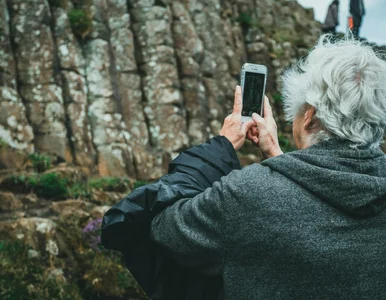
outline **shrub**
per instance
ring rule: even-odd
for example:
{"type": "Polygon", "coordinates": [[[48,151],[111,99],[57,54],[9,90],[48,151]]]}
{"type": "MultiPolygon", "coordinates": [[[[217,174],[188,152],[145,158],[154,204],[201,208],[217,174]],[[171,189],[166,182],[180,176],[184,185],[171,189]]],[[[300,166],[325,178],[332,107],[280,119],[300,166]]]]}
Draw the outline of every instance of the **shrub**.
{"type": "Polygon", "coordinates": [[[35,192],[40,196],[50,198],[62,198],[66,196],[67,194],[67,180],[60,177],[58,174],[54,173],[50,173],[46,174],[43,174],[39,176],[35,185],[35,192]]]}
{"type": "Polygon", "coordinates": [[[85,10],[87,9],[79,8],[74,8],[69,11],[68,15],[70,24],[73,31],[75,35],[83,39],[91,32],[92,28],[92,18],[90,13],[85,10]]]}
{"type": "Polygon", "coordinates": [[[19,175],[11,175],[8,177],[4,178],[2,182],[1,183],[0,188],[6,190],[11,191],[15,193],[29,193],[36,186],[37,182],[37,176],[33,175],[17,174],[19,175]]]}
{"type": "Polygon", "coordinates": [[[101,190],[106,191],[117,192],[121,192],[123,193],[128,191],[130,187],[130,180],[126,178],[114,177],[102,177],[98,178],[94,178],[89,180],[89,184],[90,188],[100,189],[101,190]]]}
{"type": "Polygon", "coordinates": [[[247,13],[244,12],[243,14],[242,12],[236,20],[238,22],[243,26],[251,27],[253,23],[253,18],[251,14],[247,13]]]}
{"type": "Polygon", "coordinates": [[[78,198],[89,199],[91,196],[91,194],[87,184],[77,183],[73,184],[68,190],[68,196],[69,196],[76,199],[78,198]]]}
{"type": "Polygon", "coordinates": [[[43,172],[51,167],[51,158],[42,154],[34,153],[29,155],[29,160],[30,160],[35,171],[39,172],[43,172]]]}

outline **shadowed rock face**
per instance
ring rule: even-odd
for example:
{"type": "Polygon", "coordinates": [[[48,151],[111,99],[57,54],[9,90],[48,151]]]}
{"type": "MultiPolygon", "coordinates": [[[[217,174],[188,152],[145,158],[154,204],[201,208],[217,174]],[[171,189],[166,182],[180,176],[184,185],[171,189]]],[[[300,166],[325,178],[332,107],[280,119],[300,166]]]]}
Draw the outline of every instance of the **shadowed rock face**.
{"type": "MultiPolygon", "coordinates": [[[[266,64],[270,71],[268,94],[273,96],[278,88],[278,76],[286,66],[307,52],[319,35],[319,24],[314,21],[312,11],[303,9],[296,2],[263,0],[204,0],[152,1],[134,0],[46,1],[0,0],[0,137],[6,146],[0,152],[0,166],[11,168],[23,166],[26,155],[35,151],[51,155],[80,166],[85,173],[109,176],[130,176],[139,179],[153,179],[163,175],[168,162],[180,151],[218,134],[223,118],[231,112],[234,88],[238,82],[239,72],[243,63],[250,62],[266,64]],[[80,35],[75,26],[83,18],[73,19],[74,10],[83,12],[91,19],[80,35]],[[18,154],[9,159],[16,150],[18,154]]],[[[286,131],[281,115],[280,103],[276,103],[280,131],[286,131]]]]}

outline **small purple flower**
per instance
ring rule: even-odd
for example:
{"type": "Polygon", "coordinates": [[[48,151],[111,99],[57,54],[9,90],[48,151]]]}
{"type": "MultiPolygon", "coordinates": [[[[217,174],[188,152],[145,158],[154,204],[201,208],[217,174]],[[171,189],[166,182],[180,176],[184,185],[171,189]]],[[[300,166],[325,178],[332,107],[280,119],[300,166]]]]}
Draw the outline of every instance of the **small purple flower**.
{"type": "Polygon", "coordinates": [[[102,223],[102,218],[101,218],[90,221],[84,228],[83,231],[85,233],[97,230],[100,230],[100,227],[102,223]]]}
{"type": "Polygon", "coordinates": [[[99,219],[93,220],[88,223],[84,228],[82,231],[84,240],[88,243],[90,247],[96,251],[100,251],[101,249],[101,243],[100,245],[101,239],[100,235],[101,233],[101,228],[102,220],[100,217],[99,219]]]}

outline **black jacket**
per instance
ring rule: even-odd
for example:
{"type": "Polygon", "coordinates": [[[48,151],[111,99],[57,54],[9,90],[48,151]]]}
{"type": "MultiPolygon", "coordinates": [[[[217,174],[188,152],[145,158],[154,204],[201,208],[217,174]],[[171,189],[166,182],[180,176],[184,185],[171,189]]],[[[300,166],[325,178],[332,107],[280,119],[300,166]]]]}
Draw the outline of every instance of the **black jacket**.
{"type": "Polygon", "coordinates": [[[107,211],[103,219],[101,239],[102,244],[105,248],[119,251],[123,253],[126,265],[148,296],[153,299],[178,300],[188,299],[193,300],[210,300],[222,298],[222,278],[207,276],[193,269],[181,266],[171,258],[165,254],[163,250],[150,239],[150,228],[151,222],[156,215],[166,207],[171,205],[180,199],[191,197],[201,193],[222,177],[228,175],[232,170],[241,168],[240,164],[232,145],[226,138],[218,136],[201,145],[189,149],[182,153],[170,163],[168,174],[164,176],[155,182],[137,189],[107,211]]]}

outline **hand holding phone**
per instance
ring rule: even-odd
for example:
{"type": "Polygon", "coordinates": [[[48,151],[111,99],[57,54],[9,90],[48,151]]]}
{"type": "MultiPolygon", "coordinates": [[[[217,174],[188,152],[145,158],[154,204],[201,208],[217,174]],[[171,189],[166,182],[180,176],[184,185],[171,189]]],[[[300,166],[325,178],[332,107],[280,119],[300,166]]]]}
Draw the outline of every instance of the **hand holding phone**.
{"type": "Polygon", "coordinates": [[[242,110],[242,96],[241,87],[237,86],[235,91],[235,95],[233,108],[233,112],[225,118],[224,123],[220,132],[220,136],[225,136],[232,144],[235,150],[239,150],[242,145],[244,144],[247,132],[253,127],[257,125],[251,120],[243,123],[241,114],[242,110]]]}
{"type": "Polygon", "coordinates": [[[242,96],[243,107],[242,112],[242,122],[246,122],[252,119],[252,114],[257,113],[263,117],[264,107],[264,98],[265,92],[266,82],[268,71],[267,67],[263,65],[253,64],[247,63],[242,66],[240,82],[241,82],[242,96]]]}
{"type": "Polygon", "coordinates": [[[268,158],[277,156],[283,153],[280,148],[278,137],[277,126],[273,116],[272,108],[267,97],[265,97],[264,104],[264,118],[259,115],[255,113],[251,116],[255,125],[248,131],[247,135],[247,139],[251,141],[253,145],[257,146],[261,151],[263,158],[268,158]]]}

